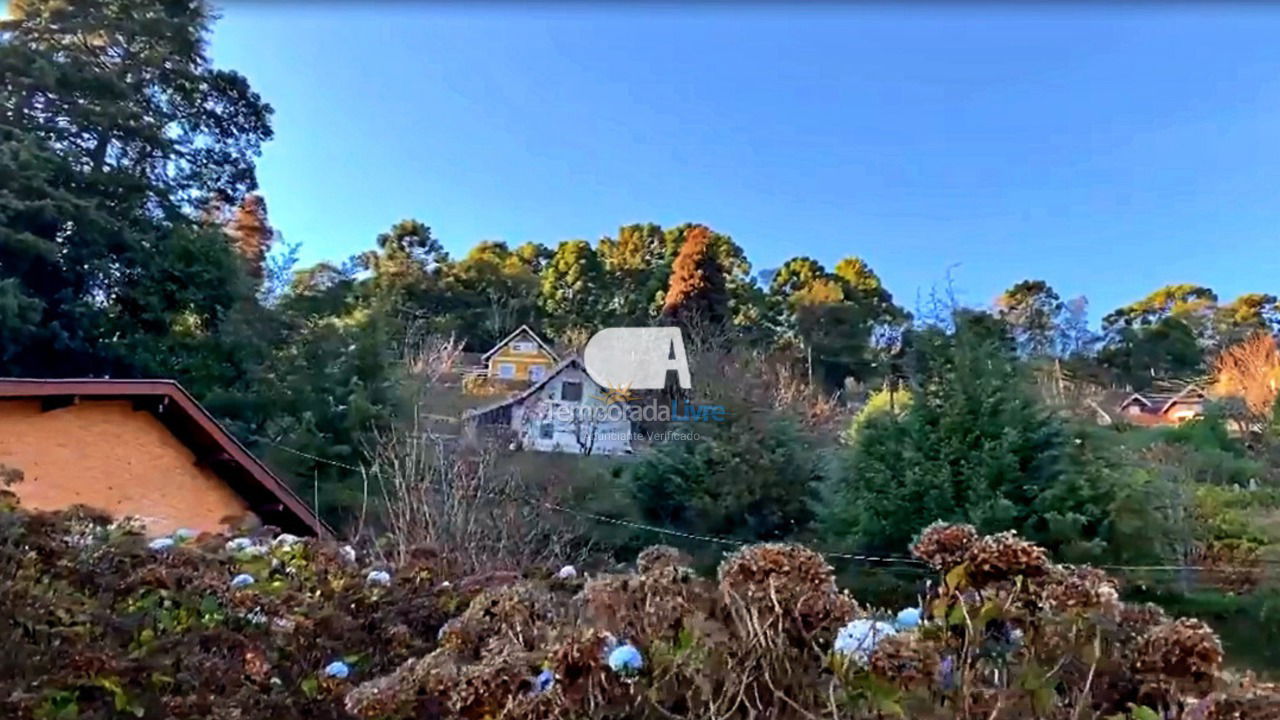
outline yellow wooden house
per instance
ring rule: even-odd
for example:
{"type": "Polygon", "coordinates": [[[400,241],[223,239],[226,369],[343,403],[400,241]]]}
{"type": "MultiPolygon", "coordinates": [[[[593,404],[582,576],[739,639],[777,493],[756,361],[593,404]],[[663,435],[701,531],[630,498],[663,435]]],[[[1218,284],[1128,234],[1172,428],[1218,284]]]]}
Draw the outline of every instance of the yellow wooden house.
{"type": "Polygon", "coordinates": [[[489,378],[498,380],[522,382],[537,382],[542,380],[550,369],[558,364],[559,358],[549,345],[527,326],[522,326],[501,341],[481,357],[482,362],[486,364],[489,378]]]}

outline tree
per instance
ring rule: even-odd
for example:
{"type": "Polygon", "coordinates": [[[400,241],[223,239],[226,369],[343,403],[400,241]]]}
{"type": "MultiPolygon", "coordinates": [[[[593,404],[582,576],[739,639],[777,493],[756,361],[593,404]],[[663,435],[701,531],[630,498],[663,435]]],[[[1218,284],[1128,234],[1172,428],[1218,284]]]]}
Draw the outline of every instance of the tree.
{"type": "Polygon", "coordinates": [[[677,441],[657,446],[626,467],[622,474],[643,519],[650,522],[691,532],[726,536],[747,540],[778,540],[801,533],[812,522],[821,464],[811,440],[791,421],[768,413],[728,411],[725,423],[708,423],[696,430],[696,439],[677,441]]]}
{"type": "Polygon", "coordinates": [[[1162,287],[1141,300],[1113,311],[1102,319],[1103,331],[1113,331],[1122,328],[1151,327],[1168,318],[1178,319],[1202,337],[1209,329],[1208,324],[1217,306],[1217,295],[1210,288],[1189,284],[1176,284],[1162,287]]]}
{"type": "Polygon", "coordinates": [[[225,313],[226,285],[196,285],[191,278],[181,278],[180,299],[163,282],[172,276],[140,273],[138,267],[162,267],[167,258],[208,259],[215,274],[230,254],[224,238],[193,230],[192,210],[212,197],[242,197],[255,186],[254,159],[262,143],[271,137],[270,109],[238,74],[213,68],[204,52],[210,13],[200,0],[82,3],[32,0],[12,5],[0,45],[0,177],[6,177],[6,198],[0,205],[0,280],[6,280],[7,307],[41,315],[21,337],[22,346],[6,349],[5,373],[26,375],[105,374],[120,376],[173,371],[159,359],[121,350],[121,333],[151,334],[159,344],[176,346],[162,336],[198,325],[207,333],[225,313]]]}
{"type": "Polygon", "coordinates": [[[1214,318],[1217,312],[1217,295],[1209,288],[1188,284],[1165,286],[1139,301],[1113,311],[1103,318],[1104,343],[1098,357],[1101,364],[1115,373],[1118,380],[1137,389],[1147,388],[1155,378],[1194,374],[1201,370],[1204,362],[1203,349],[1214,342],[1214,318]]]}
{"type": "Polygon", "coordinates": [[[711,231],[704,226],[696,226],[686,231],[684,241],[674,262],[671,276],[663,307],[664,316],[685,324],[701,321],[714,325],[723,324],[730,319],[729,299],[724,270],[713,249],[711,231]]]}
{"type": "Polygon", "coordinates": [[[1048,356],[1055,348],[1055,340],[1059,334],[1065,307],[1057,293],[1044,280],[1023,280],[1005,291],[996,301],[997,315],[1009,324],[1020,352],[1027,357],[1048,356]]]}
{"type": "Polygon", "coordinates": [[[1264,332],[1256,332],[1246,339],[1223,350],[1213,361],[1214,387],[1218,395],[1239,397],[1243,399],[1251,415],[1259,422],[1265,422],[1272,412],[1280,385],[1280,356],[1274,336],[1264,332]]]}
{"type": "Polygon", "coordinates": [[[867,548],[898,552],[919,529],[936,520],[971,522],[986,530],[1016,529],[1032,537],[1046,537],[1050,514],[1078,513],[1087,518],[1085,532],[1097,527],[1105,512],[1100,508],[1089,509],[1079,497],[1067,497],[1047,508],[1040,498],[1070,479],[1065,457],[1069,443],[1060,421],[1036,402],[1009,340],[993,336],[1003,325],[986,314],[972,313],[958,316],[954,333],[932,327],[917,332],[912,346],[910,399],[901,413],[876,413],[860,424],[852,448],[844,454],[843,470],[836,474],[826,525],[867,548]]]}
{"type": "Polygon", "coordinates": [[[594,248],[585,239],[562,242],[543,271],[540,280],[540,305],[547,316],[548,327],[554,333],[573,327],[598,327],[601,321],[604,304],[604,267],[594,248]]]}
{"type": "Polygon", "coordinates": [[[1118,381],[1137,390],[1148,389],[1158,378],[1183,378],[1199,374],[1203,364],[1203,350],[1192,327],[1178,317],[1165,317],[1149,327],[1120,327],[1112,330],[1105,345],[1098,353],[1098,362],[1113,372],[1118,381]]]}
{"type": "Polygon", "coordinates": [[[266,202],[259,193],[251,193],[243,199],[225,228],[231,238],[233,247],[245,262],[248,274],[259,284],[264,276],[267,256],[271,249],[275,239],[275,231],[271,226],[268,219],[266,202]]]}
{"type": "Polygon", "coordinates": [[[664,232],[656,223],[626,225],[619,229],[617,238],[602,238],[598,246],[598,253],[609,276],[610,295],[609,312],[618,324],[647,324],[656,314],[655,310],[660,307],[671,265],[665,258],[664,232]]]}
{"type": "MultiPolygon", "coordinates": [[[[822,264],[809,257],[797,257],[788,260],[772,274],[769,287],[770,293],[781,298],[789,298],[796,294],[810,289],[817,281],[828,279],[828,274],[822,264]]],[[[840,296],[830,301],[842,301],[844,293],[840,291],[840,296]]]]}
{"type": "Polygon", "coordinates": [[[1280,330],[1280,303],[1275,295],[1262,293],[1247,293],[1218,308],[1215,320],[1218,339],[1222,345],[1228,345],[1244,340],[1258,331],[1273,334],[1280,330]]]}
{"type": "Polygon", "coordinates": [[[455,331],[477,350],[487,349],[521,325],[534,323],[538,307],[539,273],[544,271],[551,258],[550,251],[545,246],[529,243],[512,250],[503,242],[486,241],[478,244],[461,260],[447,267],[445,271],[446,283],[444,297],[432,304],[432,319],[438,326],[437,331],[455,331]],[[452,322],[439,322],[443,318],[452,318],[452,322]]]}

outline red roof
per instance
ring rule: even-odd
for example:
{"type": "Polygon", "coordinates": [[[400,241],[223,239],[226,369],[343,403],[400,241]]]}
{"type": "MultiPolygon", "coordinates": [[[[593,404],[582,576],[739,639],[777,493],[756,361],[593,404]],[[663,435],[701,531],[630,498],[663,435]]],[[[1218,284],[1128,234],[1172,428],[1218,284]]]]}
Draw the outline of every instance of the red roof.
{"type": "Polygon", "coordinates": [[[136,408],[149,410],[185,445],[235,492],[243,498],[263,522],[291,533],[329,537],[333,533],[281,479],[255,457],[177,383],[171,380],[79,379],[34,379],[0,378],[0,398],[40,398],[69,405],[81,397],[133,400],[136,408]]]}

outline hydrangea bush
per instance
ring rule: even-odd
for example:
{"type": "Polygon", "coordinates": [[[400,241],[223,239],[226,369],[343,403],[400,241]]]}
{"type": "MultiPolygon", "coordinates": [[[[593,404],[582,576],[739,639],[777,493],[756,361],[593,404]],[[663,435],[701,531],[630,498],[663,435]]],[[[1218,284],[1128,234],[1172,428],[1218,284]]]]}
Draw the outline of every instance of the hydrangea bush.
{"type": "Polygon", "coordinates": [[[643,553],[635,573],[556,572],[552,567],[451,578],[445,559],[424,548],[405,565],[389,566],[372,550],[262,533],[244,537],[184,536],[159,545],[131,525],[81,510],[53,513],[24,512],[8,502],[0,506],[0,615],[6,652],[0,655],[0,717],[272,720],[358,718],[548,718],[906,718],[950,720],[977,718],[1255,720],[1280,717],[1280,689],[1223,671],[1222,647],[1212,630],[1194,618],[1171,619],[1154,606],[1123,603],[1114,580],[1096,569],[1053,564],[1041,549],[1009,533],[983,537],[967,526],[934,525],[923,532],[913,550],[939,572],[917,608],[864,608],[836,586],[832,569],[820,555],[795,544],[747,546],[725,558],[715,579],[697,576],[674,549],[657,547],[643,553]]]}

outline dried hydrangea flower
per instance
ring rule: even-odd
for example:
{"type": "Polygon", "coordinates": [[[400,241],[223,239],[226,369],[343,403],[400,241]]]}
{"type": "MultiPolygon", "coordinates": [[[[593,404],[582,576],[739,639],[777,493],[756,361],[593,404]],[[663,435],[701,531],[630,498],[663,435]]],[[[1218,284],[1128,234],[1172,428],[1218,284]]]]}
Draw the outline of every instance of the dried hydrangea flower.
{"type": "Polygon", "coordinates": [[[1016,532],[1008,531],[984,537],[971,547],[965,559],[969,569],[968,577],[977,587],[986,583],[1012,579],[1017,576],[1037,577],[1048,572],[1050,565],[1046,551],[1041,547],[1019,537],[1016,532]]]}
{"type": "Polygon", "coordinates": [[[180,541],[184,541],[193,539],[197,537],[199,533],[197,531],[187,528],[178,528],[173,534],[174,538],[180,541]]]}
{"type": "Polygon", "coordinates": [[[1142,639],[1135,664],[1136,671],[1150,677],[1200,682],[1212,678],[1221,668],[1223,660],[1223,650],[1217,634],[1204,622],[1193,618],[1180,618],[1150,629],[1142,639]]]}
{"type": "Polygon", "coordinates": [[[237,575],[231,580],[230,585],[233,588],[242,588],[254,584],[255,580],[252,576],[246,573],[242,573],[237,575]]]}
{"type": "Polygon", "coordinates": [[[275,546],[291,547],[301,541],[301,537],[287,533],[282,533],[273,540],[272,545],[275,546]]]}
{"type": "Polygon", "coordinates": [[[166,537],[157,538],[149,542],[148,546],[152,551],[161,552],[166,551],[174,547],[175,543],[173,539],[166,537]]]}
{"type": "Polygon", "coordinates": [[[683,567],[688,564],[688,558],[680,551],[672,546],[664,545],[654,545],[644,549],[637,555],[636,564],[638,572],[642,574],[647,574],[666,569],[683,567]]]}
{"type": "Polygon", "coordinates": [[[344,562],[353,563],[357,562],[357,554],[355,549],[350,545],[344,545],[339,549],[339,553],[344,562]]]}
{"type": "Polygon", "coordinates": [[[391,580],[391,576],[388,572],[381,570],[374,570],[369,572],[366,578],[366,583],[372,585],[386,586],[390,584],[391,580]]]}
{"type": "Polygon", "coordinates": [[[578,574],[576,568],[572,565],[565,565],[555,574],[558,579],[566,580],[575,578],[578,574]]]}
{"type": "Polygon", "coordinates": [[[973,525],[945,523],[938,520],[924,529],[911,549],[913,555],[929,564],[936,570],[945,571],[962,563],[970,549],[978,542],[979,536],[973,525]]]}
{"type": "Polygon", "coordinates": [[[230,540],[224,546],[226,551],[230,553],[235,553],[245,551],[254,546],[253,539],[245,537],[238,537],[230,540]]]}

